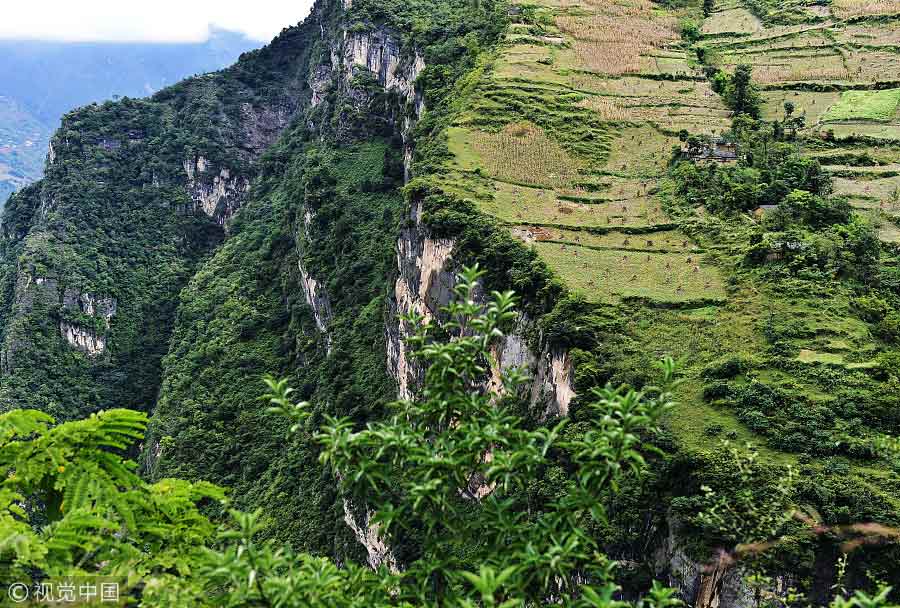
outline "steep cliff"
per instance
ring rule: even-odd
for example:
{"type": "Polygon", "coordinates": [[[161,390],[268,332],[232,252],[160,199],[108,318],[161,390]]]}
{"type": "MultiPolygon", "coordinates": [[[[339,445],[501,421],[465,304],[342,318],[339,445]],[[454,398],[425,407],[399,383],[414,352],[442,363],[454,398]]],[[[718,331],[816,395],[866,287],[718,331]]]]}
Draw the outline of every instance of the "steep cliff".
{"type": "MultiPolygon", "coordinates": [[[[392,302],[394,279],[400,272],[416,272],[411,266],[398,269],[395,247],[407,214],[401,189],[410,170],[415,126],[424,111],[428,89],[412,85],[430,76],[446,86],[474,59],[461,43],[448,52],[427,46],[428,37],[443,40],[436,32],[420,33],[421,47],[402,33],[398,19],[410,19],[426,7],[409,7],[387,17],[381,4],[356,2],[351,9],[335,2],[319,2],[304,25],[317,34],[306,41],[314,51],[302,71],[306,97],[292,125],[260,159],[260,171],[238,213],[225,222],[228,239],[199,269],[182,293],[145,457],[150,475],[209,479],[233,487],[235,499],[242,505],[279,505],[268,511],[271,533],[309,549],[348,559],[395,559],[368,525],[364,496],[350,501],[337,494],[335,480],[318,464],[315,444],[307,434],[284,443],[284,431],[257,400],[262,373],[286,375],[321,416],[349,415],[360,422],[382,415],[383,406],[397,397],[398,388],[388,369],[388,353],[399,324],[392,302]]],[[[489,43],[496,32],[485,29],[498,15],[481,8],[486,21],[469,14],[469,5],[446,3],[447,16],[433,28],[450,28],[452,41],[466,36],[489,43]]]]}

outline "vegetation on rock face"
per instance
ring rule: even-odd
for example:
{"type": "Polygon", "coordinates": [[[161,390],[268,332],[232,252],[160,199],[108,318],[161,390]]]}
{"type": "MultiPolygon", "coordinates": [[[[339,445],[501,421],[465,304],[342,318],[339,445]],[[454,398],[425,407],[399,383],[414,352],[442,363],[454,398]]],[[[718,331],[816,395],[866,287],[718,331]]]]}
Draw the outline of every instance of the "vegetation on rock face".
{"type": "MultiPolygon", "coordinates": [[[[384,415],[384,406],[395,397],[396,385],[388,375],[385,326],[396,268],[395,242],[404,218],[403,157],[396,94],[384,91],[374,75],[359,67],[346,86],[341,65],[333,65],[334,80],[320,104],[301,117],[261,159],[258,181],[239,214],[230,222],[228,239],[196,273],[181,294],[169,354],[164,358],[162,383],[144,457],[146,469],[153,479],[171,476],[208,480],[233,488],[235,505],[248,510],[269,504],[259,522],[267,535],[293,543],[295,548],[360,561],[362,548],[344,522],[342,498],[331,476],[316,460],[320,448],[303,434],[286,441],[255,396],[256,379],[264,372],[286,376],[304,398],[316,403],[315,417],[348,416],[360,424],[384,415]],[[320,300],[316,311],[309,306],[311,296],[320,300]]],[[[388,32],[400,41],[401,53],[411,61],[414,48],[400,27],[408,19],[414,20],[423,46],[414,47],[433,61],[421,77],[427,104],[446,94],[452,78],[472,62],[480,41],[497,34],[501,16],[491,2],[479,7],[446,3],[447,14],[429,14],[425,5],[399,5],[388,15],[378,3],[357,2],[348,14],[334,13],[324,27],[339,27],[341,18],[388,32]],[[455,50],[429,55],[453,44],[455,50]],[[440,70],[440,79],[427,70],[440,70]]],[[[326,45],[339,43],[325,38],[311,52],[329,54],[326,45]]],[[[429,116],[440,115],[440,109],[429,106],[429,116]]]]}
{"type": "MultiPolygon", "coordinates": [[[[383,325],[386,291],[384,280],[393,265],[393,236],[400,219],[402,199],[391,186],[398,178],[397,150],[384,141],[373,140],[335,150],[310,146],[289,160],[281,175],[264,174],[264,181],[278,185],[246,207],[232,225],[232,236],[195,276],[182,294],[171,350],[164,361],[165,373],[161,394],[150,430],[149,471],[155,477],[175,476],[208,480],[234,488],[236,504],[247,507],[277,504],[260,523],[271,525],[272,534],[315,552],[356,552],[343,521],[333,482],[316,463],[317,449],[301,436],[286,444],[277,426],[256,402],[255,378],[265,373],[286,374],[305,398],[316,400],[318,415],[350,415],[361,421],[375,416],[396,390],[386,373],[383,325]],[[329,339],[328,353],[305,297],[299,263],[329,300],[330,317],[323,320],[329,339]]],[[[269,153],[272,163],[301,141],[300,130],[269,153]]]]}
{"type": "MultiPolygon", "coordinates": [[[[66,421],[112,405],[154,409],[140,462],[154,486],[123,476],[120,483],[151,511],[170,477],[228,486],[231,502],[222,504],[215,488],[178,482],[178,512],[197,519],[202,556],[173,544],[186,561],[147,562],[146,604],[397,605],[442,599],[476,606],[563,596],[573,605],[618,605],[612,583],[649,604],[669,605],[672,596],[651,584],[666,573],[650,556],[661,545],[700,564],[720,548],[765,575],[791,574],[798,590],[826,604],[834,584],[878,594],[879,582],[900,580],[898,548],[888,530],[900,525],[896,494],[897,455],[887,449],[898,428],[900,255],[859,212],[859,201],[877,204],[860,173],[892,162],[891,150],[867,140],[811,139],[804,98],[779,98],[772,116],[772,91],[753,77],[774,75],[712,48],[718,40],[753,45],[750,37],[706,33],[699,2],[582,3],[577,9],[550,2],[510,10],[501,2],[357,2],[346,13],[338,2],[320,2],[309,20],[222,73],[179,84],[150,98],[82,110],[67,118],[52,175],[15,196],[3,220],[0,317],[5,343],[0,394],[6,409],[28,402],[66,421]],[[527,345],[567,353],[575,392],[564,424],[516,398],[515,390],[493,395],[474,380],[491,356],[472,335],[427,343],[424,362],[437,358],[418,400],[392,405],[396,388],[385,370],[397,234],[410,226],[407,204],[422,209],[421,234],[454,241],[453,264],[480,263],[485,289],[519,293],[527,345]],[[414,180],[403,190],[402,127],[415,111],[362,66],[330,65],[344,34],[386,37],[405,67],[426,60],[415,86],[426,108],[412,132],[414,180]],[[189,213],[184,162],[196,167],[201,155],[211,165],[210,179],[225,167],[253,183],[226,230],[207,217],[189,213]],[[366,571],[364,549],[344,521],[346,496],[351,517],[379,520],[402,573],[366,571]],[[663,354],[677,355],[682,377],[664,418],[653,400],[654,362],[663,354]],[[284,377],[270,397],[299,415],[293,434],[256,397],[257,378],[264,372],[284,377]],[[62,341],[61,322],[104,334],[108,349],[93,359],[62,341]],[[734,143],[735,159],[667,162],[681,132],[690,157],[734,143]],[[118,307],[107,331],[102,317],[65,302],[67,288],[74,300],[114,298],[118,307]],[[247,137],[247,104],[262,117],[284,114],[266,138],[247,137]],[[324,71],[334,78],[308,108],[309,80],[321,84],[324,71]],[[705,74],[694,62],[690,42],[709,47],[705,74]],[[232,522],[222,539],[213,542],[207,518],[232,522]],[[833,163],[866,194],[849,199],[833,163]],[[641,466],[641,475],[615,474],[622,457],[641,466]],[[686,43],[677,33],[684,17],[696,21],[686,43]],[[604,554],[627,562],[613,579],[604,554]],[[796,503],[810,507],[800,520],[785,517],[796,503]],[[260,152],[291,115],[295,117],[275,144],[260,152]],[[623,437],[624,414],[642,419],[623,437]]],[[[109,522],[85,521],[85,534],[126,555],[155,536],[105,534],[130,524],[111,506],[109,522]]],[[[836,605],[881,605],[888,600],[860,595],[836,605]]],[[[84,554],[59,553],[59,570],[84,554]]],[[[478,308],[464,300],[452,310],[470,315],[478,308]]],[[[44,437],[39,414],[25,427],[44,437]]],[[[458,327],[451,325],[432,324],[432,337],[458,327]]],[[[98,568],[130,568],[110,559],[98,568]]],[[[37,556],[27,565],[51,571],[37,556]]]]}
{"type": "MultiPolygon", "coordinates": [[[[574,607],[672,607],[682,605],[671,590],[655,583],[644,598],[634,603],[617,599],[616,566],[594,541],[590,529],[608,522],[604,501],[646,467],[640,435],[652,430],[668,407],[675,368],[671,359],[661,365],[664,388],[642,392],[609,386],[594,393],[588,406],[592,415],[574,435],[565,419],[551,428],[534,428],[517,414],[517,385],[524,379],[516,369],[503,376],[500,386],[486,389],[483,379],[494,362],[491,347],[515,317],[513,293],[494,293],[486,305],[473,302],[478,271],[470,268],[461,274],[444,325],[422,324],[410,343],[427,368],[420,400],[394,403],[395,415],[361,428],[350,419],[327,417],[317,432],[314,411],[307,402],[297,403],[286,380],[268,380],[270,413],[293,421],[290,434],[312,434],[322,449],[321,461],[334,468],[348,490],[379,491],[373,519],[380,534],[391,539],[410,534],[415,550],[375,571],[351,563],[337,568],[331,561],[262,540],[259,515],[233,510],[218,533],[199,507],[209,500],[225,504],[222,490],[210,484],[164,479],[150,485],[134,474],[135,463],[122,458],[130,443],[142,439],[146,415],[128,410],[111,410],[51,428],[52,417],[34,410],[14,410],[0,416],[0,463],[10,472],[0,488],[0,580],[36,584],[50,577],[92,575],[114,578],[131,601],[142,606],[220,606],[224,605],[297,606],[524,606],[546,601],[574,607]],[[537,502],[534,485],[542,469],[574,466],[577,473],[553,489],[551,499],[537,502]]],[[[788,483],[760,509],[750,500],[738,504],[710,499],[703,521],[739,538],[768,538],[777,531],[790,509],[788,483]]],[[[887,586],[873,596],[838,594],[832,606],[889,607],[887,586]]],[[[743,463],[739,480],[749,492],[753,463],[743,463]]]]}
{"type": "Polygon", "coordinates": [[[178,294],[202,260],[222,239],[221,215],[213,219],[202,212],[186,192],[186,165],[194,167],[202,156],[207,172],[195,179],[210,186],[223,170],[235,177],[252,178],[253,141],[269,139],[297,104],[298,86],[290,66],[302,64],[309,50],[296,42],[302,28],[284,34],[265,49],[249,54],[233,68],[180,83],[147,100],[128,99],[85,107],[67,114],[52,142],[55,154],[44,179],[10,199],[4,219],[0,262],[3,374],[0,380],[0,407],[7,408],[32,399],[60,419],[76,418],[101,408],[121,406],[147,410],[153,405],[160,385],[161,359],[167,351],[178,294]],[[61,323],[74,321],[77,329],[105,346],[90,351],[66,342],[61,323]],[[106,320],[84,302],[100,300],[115,302],[115,314],[106,320]],[[255,112],[284,116],[273,124],[250,119],[255,112]]]}

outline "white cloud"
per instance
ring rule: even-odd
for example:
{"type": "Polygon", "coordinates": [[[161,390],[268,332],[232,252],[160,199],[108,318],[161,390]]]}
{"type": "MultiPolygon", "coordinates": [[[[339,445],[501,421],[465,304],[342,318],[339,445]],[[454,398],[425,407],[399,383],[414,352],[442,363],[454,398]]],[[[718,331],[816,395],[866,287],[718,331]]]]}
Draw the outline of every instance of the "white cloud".
{"type": "Polygon", "coordinates": [[[206,40],[210,26],[242,32],[255,40],[268,41],[284,28],[299,23],[308,13],[314,0],[23,0],[5,3],[0,18],[0,38],[78,41],[156,41],[169,42],[206,40]]]}

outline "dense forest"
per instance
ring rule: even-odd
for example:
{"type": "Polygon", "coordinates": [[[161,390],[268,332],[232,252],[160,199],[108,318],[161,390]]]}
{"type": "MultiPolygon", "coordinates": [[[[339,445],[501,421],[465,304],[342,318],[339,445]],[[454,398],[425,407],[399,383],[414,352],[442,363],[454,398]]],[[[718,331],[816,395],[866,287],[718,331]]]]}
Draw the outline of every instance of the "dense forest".
{"type": "Polygon", "coordinates": [[[64,576],[102,576],[120,582],[126,606],[608,606],[736,608],[755,606],[894,606],[900,599],[900,87],[897,80],[900,7],[895,3],[717,0],[539,2],[318,0],[307,19],[222,71],[191,78],[143,99],[126,98],[69,112],[52,140],[44,178],[10,197],[0,223],[0,454],[9,474],[0,489],[0,581],[32,586],[64,576]]]}

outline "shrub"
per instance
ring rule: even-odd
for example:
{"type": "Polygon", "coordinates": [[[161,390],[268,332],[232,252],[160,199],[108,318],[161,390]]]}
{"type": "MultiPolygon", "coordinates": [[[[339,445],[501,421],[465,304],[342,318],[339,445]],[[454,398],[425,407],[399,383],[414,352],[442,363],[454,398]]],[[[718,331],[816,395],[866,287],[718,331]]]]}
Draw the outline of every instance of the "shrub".
{"type": "Polygon", "coordinates": [[[865,295],[854,298],[852,302],[852,307],[863,320],[872,323],[877,323],[883,319],[891,312],[892,308],[890,304],[883,298],[873,294],[871,295],[865,295]]]}
{"type": "Polygon", "coordinates": [[[703,391],[703,398],[708,401],[727,398],[729,394],[729,387],[727,382],[723,380],[717,380],[715,382],[705,385],[703,391]]]}
{"type": "Polygon", "coordinates": [[[878,335],[885,340],[894,344],[900,344],[900,313],[892,312],[880,321],[876,327],[878,335]]]}
{"type": "Polygon", "coordinates": [[[703,378],[710,379],[731,379],[738,375],[747,371],[748,363],[744,360],[738,357],[727,357],[729,358],[712,363],[705,368],[701,374],[703,378]]]}

